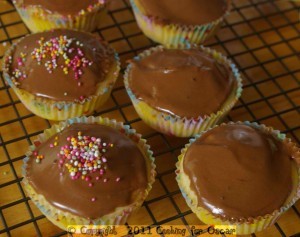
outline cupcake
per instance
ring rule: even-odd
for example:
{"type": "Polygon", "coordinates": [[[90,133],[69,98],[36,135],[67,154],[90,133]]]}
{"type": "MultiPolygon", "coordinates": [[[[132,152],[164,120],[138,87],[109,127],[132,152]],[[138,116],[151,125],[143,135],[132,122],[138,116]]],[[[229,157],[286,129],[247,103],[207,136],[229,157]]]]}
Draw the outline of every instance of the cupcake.
{"type": "Polygon", "coordinates": [[[86,0],[82,1],[72,0],[66,0],[62,1],[58,0],[14,0],[13,2],[22,19],[32,33],[45,31],[58,28],[69,29],[75,29],[85,31],[92,31],[96,29],[106,7],[108,0],[86,0]]]}
{"type": "Polygon", "coordinates": [[[67,30],[56,30],[29,35],[21,39],[8,50],[4,57],[3,64],[3,70],[4,76],[7,82],[13,89],[19,98],[28,109],[37,115],[44,118],[52,120],[64,120],[73,117],[90,114],[108,99],[119,72],[120,68],[118,56],[113,49],[109,47],[107,43],[89,33],[67,30]]]}
{"type": "Polygon", "coordinates": [[[125,86],[129,96],[138,114],[146,124],[163,133],[180,137],[188,137],[196,134],[220,122],[234,105],[237,100],[240,96],[242,91],[241,84],[241,78],[234,64],[233,64],[219,53],[211,49],[200,46],[188,47],[184,49],[167,49],[161,46],[158,46],[145,51],[131,61],[125,73],[125,86]]]}
{"type": "Polygon", "coordinates": [[[26,193],[48,219],[56,225],[65,230],[68,225],[115,225],[124,224],[129,215],[141,206],[151,188],[155,178],[155,171],[154,160],[148,146],[141,136],[127,126],[113,120],[99,117],[82,117],[68,120],[45,130],[34,143],[24,160],[23,173],[23,182],[26,193]]]}
{"type": "Polygon", "coordinates": [[[156,42],[169,47],[181,47],[187,44],[200,44],[214,35],[216,31],[229,13],[231,8],[231,0],[212,0],[208,1],[204,0],[179,0],[175,2],[171,0],[150,1],[148,0],[130,0],[135,17],[140,28],[146,36],[156,42]]]}
{"type": "Polygon", "coordinates": [[[177,164],[177,181],[188,205],[201,221],[207,224],[222,225],[236,225],[236,234],[249,234],[260,231],[275,223],[280,216],[299,199],[300,193],[300,149],[281,133],[266,126],[248,122],[242,123],[236,123],[222,124],[202,133],[190,142],[182,151],[177,164]]]}

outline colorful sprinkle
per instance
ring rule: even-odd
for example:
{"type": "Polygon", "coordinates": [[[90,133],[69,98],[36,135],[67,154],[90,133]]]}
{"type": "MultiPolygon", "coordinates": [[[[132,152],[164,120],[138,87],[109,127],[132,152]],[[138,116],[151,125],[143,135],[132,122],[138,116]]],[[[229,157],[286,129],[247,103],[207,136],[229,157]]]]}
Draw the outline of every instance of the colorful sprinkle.
{"type": "Polygon", "coordinates": [[[43,158],[44,160],[44,155],[39,155],[37,151],[33,151],[33,155],[35,158],[36,163],[40,163],[43,158]]]}
{"type": "MultiPolygon", "coordinates": [[[[78,179],[80,178],[88,182],[90,187],[92,186],[91,179],[93,178],[89,175],[98,171],[102,176],[104,173],[105,168],[106,170],[106,166],[104,163],[108,162],[108,159],[103,151],[102,147],[108,143],[103,142],[101,138],[86,136],[81,132],[77,132],[77,136],[70,136],[66,138],[68,143],[60,148],[60,152],[58,154],[60,158],[59,164],[65,166],[69,172],[71,179],[78,179]]],[[[98,175],[95,180],[99,180],[98,175]]],[[[105,181],[106,183],[108,179],[104,179],[105,181]]]]}
{"type": "Polygon", "coordinates": [[[31,55],[33,59],[37,61],[39,65],[44,65],[49,73],[52,73],[54,69],[61,68],[65,74],[69,74],[70,70],[74,72],[74,79],[78,80],[83,73],[83,69],[87,67],[92,65],[93,62],[88,60],[85,56],[81,48],[79,48],[84,46],[80,41],[78,41],[74,38],[70,38],[61,35],[61,36],[49,39],[48,41],[44,41],[43,37],[38,40],[39,47],[34,49],[31,55]],[[59,58],[63,58],[63,65],[58,65],[59,58]],[[47,61],[43,63],[44,59],[47,61]],[[71,46],[75,44],[75,47],[71,46]]]}

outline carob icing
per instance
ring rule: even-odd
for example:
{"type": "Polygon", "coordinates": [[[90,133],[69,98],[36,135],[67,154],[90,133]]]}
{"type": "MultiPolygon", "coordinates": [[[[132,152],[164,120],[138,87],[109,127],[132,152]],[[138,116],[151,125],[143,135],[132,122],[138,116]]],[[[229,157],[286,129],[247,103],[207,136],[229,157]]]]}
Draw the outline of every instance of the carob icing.
{"type": "Polygon", "coordinates": [[[131,62],[132,65],[129,76],[129,87],[137,98],[144,101],[157,109],[178,116],[192,118],[196,118],[201,115],[209,115],[220,110],[232,90],[233,84],[231,73],[228,67],[220,64],[209,55],[197,49],[188,49],[184,50],[172,49],[163,49],[155,52],[148,56],[139,60],[135,60],[131,62]]]}
{"type": "Polygon", "coordinates": [[[211,22],[218,19],[223,16],[228,8],[228,0],[177,0],[176,2],[173,0],[161,0],[157,1],[141,0],[137,0],[142,7],[145,15],[155,18],[157,20],[167,24],[172,23],[180,24],[191,25],[203,24],[211,22]]]}
{"type": "Polygon", "coordinates": [[[198,205],[212,212],[213,214],[223,216],[227,218],[242,218],[263,216],[271,213],[282,206],[290,193],[292,189],[291,164],[290,153],[282,142],[276,140],[270,135],[265,134],[255,129],[245,125],[225,125],[213,129],[205,133],[190,146],[185,154],[183,166],[184,172],[189,178],[191,182],[190,188],[195,192],[198,200],[198,205]]]}
{"type": "Polygon", "coordinates": [[[94,124],[72,124],[37,147],[31,156],[27,163],[26,172],[26,177],[36,192],[44,196],[49,203],[57,208],[82,217],[94,219],[113,212],[118,207],[123,207],[128,205],[134,203],[139,195],[144,192],[147,187],[147,173],[145,159],[140,150],[134,142],[118,131],[107,126],[94,124]]]}
{"type": "Polygon", "coordinates": [[[15,0],[15,3],[20,5],[24,7],[33,6],[41,7],[51,13],[59,13],[63,15],[69,15],[84,14],[84,12],[88,12],[92,10],[95,5],[100,4],[104,4],[106,0],[82,0],[84,1],[78,0],[62,0],[64,1],[58,0],[15,0]]]}
{"type": "Polygon", "coordinates": [[[98,38],[86,33],[68,30],[56,30],[48,32],[33,34],[24,38],[17,44],[12,56],[8,58],[9,62],[5,62],[10,66],[9,73],[17,87],[25,90],[37,96],[47,98],[58,101],[66,101],[83,100],[87,97],[95,94],[97,88],[97,84],[104,80],[107,73],[112,67],[115,60],[115,53],[109,46],[98,38]]]}

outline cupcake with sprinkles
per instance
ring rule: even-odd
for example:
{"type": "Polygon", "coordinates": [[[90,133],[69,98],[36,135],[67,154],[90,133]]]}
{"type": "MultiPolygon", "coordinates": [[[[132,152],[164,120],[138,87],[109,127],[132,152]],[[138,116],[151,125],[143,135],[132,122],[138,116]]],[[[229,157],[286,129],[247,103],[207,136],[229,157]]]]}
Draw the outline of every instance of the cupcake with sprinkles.
{"type": "Polygon", "coordinates": [[[141,136],[127,126],[110,119],[98,117],[83,117],[68,120],[52,127],[41,134],[31,147],[24,160],[23,173],[23,184],[28,195],[46,217],[56,225],[66,230],[68,225],[109,225],[124,224],[128,217],[143,203],[153,184],[155,176],[154,160],[148,146],[141,136]]]}
{"type": "Polygon", "coordinates": [[[107,100],[119,73],[120,67],[118,56],[113,49],[109,47],[107,43],[89,33],[69,30],[57,30],[29,35],[21,39],[8,50],[4,57],[3,64],[3,73],[6,80],[26,107],[35,114],[41,117],[52,120],[64,120],[73,117],[90,114],[107,100]]]}
{"type": "Polygon", "coordinates": [[[58,0],[14,0],[13,2],[16,8],[22,19],[29,29],[33,32],[40,32],[58,28],[69,29],[75,29],[85,31],[92,31],[96,29],[104,13],[108,3],[108,0],[86,0],[82,1],[72,0],[66,0],[62,1],[58,0]]]}

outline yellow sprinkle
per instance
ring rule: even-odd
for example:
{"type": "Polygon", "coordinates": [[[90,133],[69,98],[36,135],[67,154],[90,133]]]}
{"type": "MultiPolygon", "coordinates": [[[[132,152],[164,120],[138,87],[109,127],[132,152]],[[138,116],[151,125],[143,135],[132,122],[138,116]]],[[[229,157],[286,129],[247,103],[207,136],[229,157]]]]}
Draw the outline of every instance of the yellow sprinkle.
{"type": "Polygon", "coordinates": [[[59,144],[56,142],[54,142],[54,146],[57,146],[59,144]]]}

